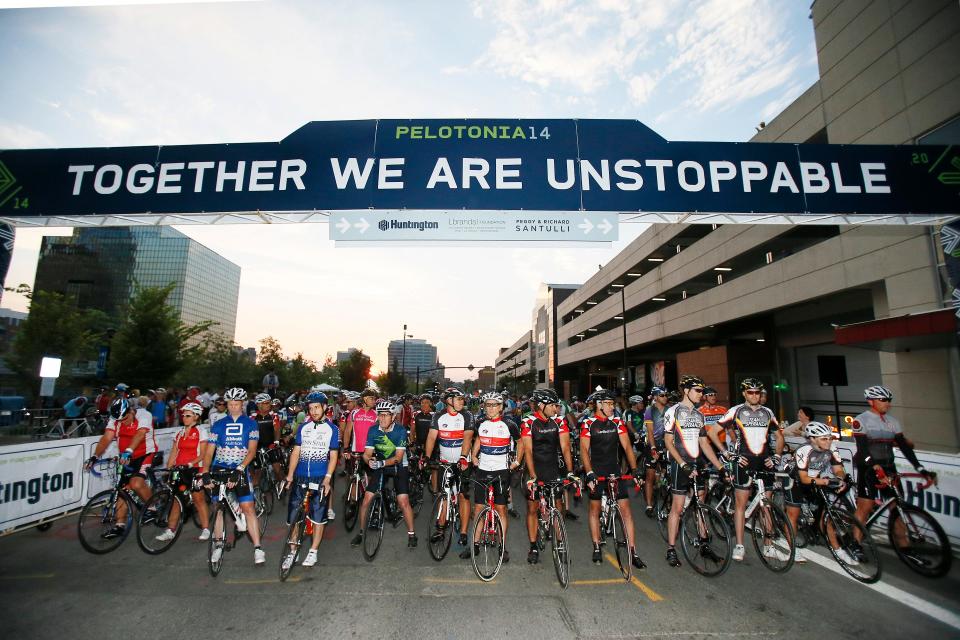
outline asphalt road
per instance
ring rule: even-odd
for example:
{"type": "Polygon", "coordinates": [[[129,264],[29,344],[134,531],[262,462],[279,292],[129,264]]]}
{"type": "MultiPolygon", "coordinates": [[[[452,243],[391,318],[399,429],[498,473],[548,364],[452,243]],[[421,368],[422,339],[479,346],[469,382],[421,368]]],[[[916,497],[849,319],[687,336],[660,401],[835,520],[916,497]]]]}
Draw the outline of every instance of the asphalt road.
{"type": "Polygon", "coordinates": [[[786,575],[775,575],[762,566],[748,542],[747,557],[719,578],[702,578],[685,565],[677,570],[664,562],[665,547],[653,522],[646,518],[634,498],[639,550],[649,567],[626,584],[611,561],[593,565],[585,518],[567,524],[572,544],[572,585],[560,590],[548,554],[538,566],[527,565],[523,520],[511,520],[507,543],[513,557],[492,583],[480,582],[469,561],[458,560],[453,550],[441,564],[432,560],[425,545],[428,508],[417,521],[421,545],[408,551],[403,527],[386,529],[383,547],[373,563],[366,562],[339,520],[328,528],[316,568],[296,568],[290,580],[280,584],[277,575],[286,506],[273,512],[265,541],[267,566],[255,568],[249,540],[227,554],[221,576],[212,579],[206,569],[206,545],[192,541],[197,531],[189,523],[178,543],[163,556],[143,555],[132,536],[114,553],[97,557],[84,551],[75,537],[76,517],[60,520],[46,533],[32,529],[0,539],[0,618],[3,638],[72,638],[76,639],[190,637],[288,639],[327,637],[368,638],[623,638],[677,636],[695,638],[737,636],[799,638],[960,638],[960,575],[956,569],[943,579],[927,580],[913,575],[891,555],[884,555],[884,579],[873,589],[833,572],[834,562],[823,553],[823,562],[796,566],[786,575]]]}

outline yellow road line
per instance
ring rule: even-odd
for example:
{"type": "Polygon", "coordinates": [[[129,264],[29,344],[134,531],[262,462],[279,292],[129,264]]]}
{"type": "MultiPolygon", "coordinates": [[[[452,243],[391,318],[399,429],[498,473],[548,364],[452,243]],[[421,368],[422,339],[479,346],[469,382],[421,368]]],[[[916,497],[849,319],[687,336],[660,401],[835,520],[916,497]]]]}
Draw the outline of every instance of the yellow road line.
{"type": "MultiPolygon", "coordinates": [[[[663,597],[634,576],[631,579],[631,583],[641,591],[651,602],[658,602],[663,600],[663,597]]],[[[619,570],[619,566],[614,558],[611,554],[607,553],[604,555],[610,564],[619,570]]]]}
{"type": "Polygon", "coordinates": [[[497,580],[495,579],[489,582],[485,582],[478,579],[473,580],[469,579],[457,579],[435,578],[426,577],[421,579],[428,583],[451,584],[497,584],[497,580]]]}
{"type": "Polygon", "coordinates": [[[624,581],[621,579],[615,579],[606,579],[584,580],[576,580],[571,582],[571,585],[577,585],[575,586],[586,585],[593,585],[616,584],[622,584],[624,581]]]}
{"type": "MultiPolygon", "coordinates": [[[[275,584],[280,582],[279,579],[234,579],[223,581],[227,584],[241,584],[245,585],[250,584],[275,584]]],[[[302,577],[293,577],[286,580],[286,582],[297,582],[301,581],[302,577]]]]}
{"type": "Polygon", "coordinates": [[[12,581],[13,580],[22,580],[43,579],[47,579],[54,578],[56,574],[51,573],[47,574],[38,574],[6,576],[0,576],[0,580],[12,581]]]}

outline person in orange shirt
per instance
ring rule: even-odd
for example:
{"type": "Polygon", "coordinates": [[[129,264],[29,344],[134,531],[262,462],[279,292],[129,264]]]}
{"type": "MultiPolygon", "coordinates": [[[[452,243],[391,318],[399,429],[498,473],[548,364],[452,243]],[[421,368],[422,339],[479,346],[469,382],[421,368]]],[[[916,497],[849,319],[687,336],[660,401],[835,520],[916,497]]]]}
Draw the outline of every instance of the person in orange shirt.
{"type": "Polygon", "coordinates": [[[712,387],[706,387],[704,390],[703,402],[697,409],[704,417],[705,424],[709,439],[719,454],[726,448],[726,430],[720,427],[718,423],[721,417],[727,412],[728,408],[718,404],[717,390],[712,387]]]}

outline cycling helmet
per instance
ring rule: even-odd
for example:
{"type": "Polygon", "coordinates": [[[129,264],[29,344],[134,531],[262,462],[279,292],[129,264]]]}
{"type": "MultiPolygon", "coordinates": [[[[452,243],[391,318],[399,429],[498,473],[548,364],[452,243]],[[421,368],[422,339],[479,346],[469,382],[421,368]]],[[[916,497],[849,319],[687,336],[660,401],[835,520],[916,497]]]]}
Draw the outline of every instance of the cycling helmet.
{"type": "Polygon", "coordinates": [[[181,412],[185,412],[189,411],[196,415],[198,418],[202,415],[203,409],[201,405],[194,402],[190,402],[181,407],[181,412]]]}
{"type": "Polygon", "coordinates": [[[604,389],[600,389],[593,394],[594,402],[611,401],[615,400],[615,396],[611,391],[604,389]]]}
{"type": "Polygon", "coordinates": [[[111,417],[117,420],[121,419],[127,413],[131,406],[126,398],[120,397],[112,401],[109,409],[111,417]]]}
{"type": "Polygon", "coordinates": [[[685,375],[681,377],[679,387],[689,389],[698,387],[703,388],[704,384],[702,378],[692,375],[685,375]]]}
{"type": "Polygon", "coordinates": [[[115,387],[115,391],[126,393],[129,389],[128,385],[124,383],[118,383],[115,387]]]}
{"type": "Polygon", "coordinates": [[[538,404],[558,404],[560,401],[559,397],[556,391],[552,389],[547,388],[543,389],[536,389],[531,392],[531,399],[538,404]]]}
{"type": "Polygon", "coordinates": [[[481,402],[485,404],[486,402],[491,401],[495,402],[498,404],[503,405],[504,401],[502,396],[496,392],[489,392],[481,395],[481,402]]]}
{"type": "Polygon", "coordinates": [[[661,395],[666,395],[667,391],[664,387],[654,386],[650,393],[651,397],[655,397],[661,395]]]}
{"type": "Polygon", "coordinates": [[[443,402],[445,402],[451,398],[458,397],[464,398],[466,397],[463,391],[455,387],[450,387],[445,389],[442,395],[443,402]]]}
{"type": "Polygon", "coordinates": [[[326,395],[322,392],[318,391],[313,391],[307,395],[304,402],[307,405],[320,403],[318,404],[328,405],[328,399],[326,395]]]}
{"type": "Polygon", "coordinates": [[[358,394],[358,398],[370,396],[375,398],[378,397],[378,392],[371,388],[367,388],[358,394]]]}
{"type": "Polygon", "coordinates": [[[642,396],[640,395],[633,395],[629,397],[628,401],[631,405],[633,404],[642,403],[644,400],[642,396]]]}
{"type": "Polygon", "coordinates": [[[401,396],[401,400],[405,401],[408,400],[413,400],[414,398],[413,394],[407,393],[406,393],[401,396]]]}
{"type": "Polygon", "coordinates": [[[419,401],[428,400],[432,402],[433,400],[432,396],[430,394],[424,393],[425,394],[421,394],[418,398],[419,401]]]}
{"type": "Polygon", "coordinates": [[[704,395],[716,394],[717,392],[715,388],[708,386],[704,388],[704,395]]]}
{"type": "Polygon", "coordinates": [[[864,399],[892,399],[893,395],[892,391],[886,387],[879,385],[875,385],[864,390],[864,399]]]}
{"type": "Polygon", "coordinates": [[[266,393],[258,393],[254,398],[254,402],[257,404],[264,403],[264,402],[268,403],[272,400],[270,395],[266,393]]]}
{"type": "Polygon", "coordinates": [[[381,401],[376,404],[375,409],[377,413],[387,413],[394,414],[396,407],[393,402],[385,401],[381,401]]]}
{"type": "Polygon", "coordinates": [[[361,396],[360,393],[353,391],[346,391],[342,393],[346,400],[355,402],[360,399],[361,396]]]}
{"type": "Polygon", "coordinates": [[[277,408],[281,406],[282,406],[282,402],[279,398],[275,398],[271,401],[271,405],[273,408],[277,408]]]}
{"type": "Polygon", "coordinates": [[[828,426],[820,422],[810,421],[804,428],[804,436],[808,438],[827,436],[832,436],[832,429],[828,426]]]}
{"type": "Polygon", "coordinates": [[[755,378],[750,377],[745,379],[740,383],[740,387],[741,391],[745,391],[751,389],[756,389],[762,391],[765,389],[764,383],[760,380],[755,378]]]}
{"type": "Polygon", "coordinates": [[[243,389],[238,387],[234,387],[227,390],[224,394],[224,400],[228,401],[237,400],[242,401],[246,401],[248,397],[247,392],[243,389]]]}

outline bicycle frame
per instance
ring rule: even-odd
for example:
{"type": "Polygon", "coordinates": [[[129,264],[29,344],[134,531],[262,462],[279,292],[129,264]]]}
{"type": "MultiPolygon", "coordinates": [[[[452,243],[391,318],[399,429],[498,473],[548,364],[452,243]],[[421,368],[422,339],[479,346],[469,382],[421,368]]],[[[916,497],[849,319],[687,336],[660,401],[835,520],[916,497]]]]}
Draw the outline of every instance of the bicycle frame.
{"type": "MultiPolygon", "coordinates": [[[[881,503],[879,507],[875,508],[871,514],[863,524],[865,529],[869,529],[895,502],[898,506],[903,499],[899,481],[903,477],[923,477],[922,474],[915,473],[903,474],[895,474],[892,478],[881,470],[877,475],[879,482],[875,486],[881,490],[886,490],[892,492],[891,496],[881,503]]],[[[931,477],[920,487],[920,491],[933,485],[934,481],[931,477]]]]}

